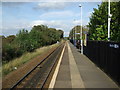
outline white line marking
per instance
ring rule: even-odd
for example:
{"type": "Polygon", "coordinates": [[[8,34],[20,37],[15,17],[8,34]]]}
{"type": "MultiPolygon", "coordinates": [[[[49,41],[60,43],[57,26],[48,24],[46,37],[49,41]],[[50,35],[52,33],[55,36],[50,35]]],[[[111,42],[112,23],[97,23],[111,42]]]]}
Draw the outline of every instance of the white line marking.
{"type": "Polygon", "coordinates": [[[85,88],[83,81],[80,75],[80,72],[79,71],[76,63],[73,55],[70,47],[68,43],[67,42],[68,50],[69,60],[70,66],[71,80],[72,88],[85,88]]]}
{"type": "Polygon", "coordinates": [[[49,85],[49,90],[53,89],[55,84],[55,83],[58,73],[62,59],[64,51],[65,51],[66,43],[63,49],[59,60],[54,73],[52,77],[52,79],[49,85]]]}

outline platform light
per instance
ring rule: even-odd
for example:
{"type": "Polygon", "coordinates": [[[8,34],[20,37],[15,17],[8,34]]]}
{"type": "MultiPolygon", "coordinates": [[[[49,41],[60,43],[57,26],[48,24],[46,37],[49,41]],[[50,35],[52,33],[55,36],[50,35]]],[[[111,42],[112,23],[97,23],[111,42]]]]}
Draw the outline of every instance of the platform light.
{"type": "Polygon", "coordinates": [[[81,54],[83,54],[83,46],[82,33],[82,5],[80,3],[79,6],[81,9],[81,32],[80,30],[81,34],[80,32],[81,45],[81,54]]]}

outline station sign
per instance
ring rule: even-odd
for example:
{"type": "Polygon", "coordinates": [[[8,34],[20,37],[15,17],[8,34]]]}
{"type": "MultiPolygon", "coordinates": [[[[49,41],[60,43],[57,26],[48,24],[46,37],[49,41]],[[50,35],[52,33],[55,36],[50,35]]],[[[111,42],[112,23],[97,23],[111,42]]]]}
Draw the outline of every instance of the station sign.
{"type": "Polygon", "coordinates": [[[115,48],[119,48],[119,45],[117,44],[109,44],[110,47],[115,48]]]}

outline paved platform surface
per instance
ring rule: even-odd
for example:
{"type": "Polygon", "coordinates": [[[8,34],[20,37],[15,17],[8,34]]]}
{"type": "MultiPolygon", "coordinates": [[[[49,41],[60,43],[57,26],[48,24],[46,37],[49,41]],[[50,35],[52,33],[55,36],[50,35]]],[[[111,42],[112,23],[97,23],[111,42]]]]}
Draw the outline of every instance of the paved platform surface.
{"type": "Polygon", "coordinates": [[[67,41],[66,46],[62,59],[59,69],[56,79],[54,86],[54,88],[118,88],[118,87],[112,79],[110,78],[94,64],[84,55],[80,54],[79,50],[74,47],[69,41],[67,41]]]}

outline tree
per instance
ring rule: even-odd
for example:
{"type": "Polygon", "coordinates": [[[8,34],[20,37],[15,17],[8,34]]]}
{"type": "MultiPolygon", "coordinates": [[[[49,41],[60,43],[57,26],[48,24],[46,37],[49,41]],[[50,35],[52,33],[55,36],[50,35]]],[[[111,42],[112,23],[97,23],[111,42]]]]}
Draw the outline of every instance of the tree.
{"type": "MultiPolygon", "coordinates": [[[[108,3],[106,2],[104,2],[100,5],[98,5],[98,9],[95,9],[94,7],[94,12],[93,12],[91,17],[90,20],[88,27],[89,27],[89,39],[92,40],[109,40],[107,39],[108,23],[108,3]]],[[[112,42],[113,41],[120,41],[120,23],[119,25],[120,21],[120,11],[119,13],[120,7],[120,2],[111,2],[111,12],[112,16],[111,21],[111,26],[110,24],[111,29],[110,30],[111,34],[110,34],[112,42]]]]}
{"type": "Polygon", "coordinates": [[[61,40],[62,37],[63,39],[63,35],[65,33],[61,30],[58,30],[58,32],[61,40]]]}
{"type": "Polygon", "coordinates": [[[11,35],[6,38],[8,43],[11,43],[13,41],[15,41],[13,40],[17,37],[15,35],[11,35]]]}
{"type": "Polygon", "coordinates": [[[1,36],[0,39],[1,37],[3,41],[2,46],[3,46],[2,53],[2,59],[3,63],[4,63],[8,62],[14,58],[18,57],[25,53],[26,52],[32,52],[36,49],[43,46],[50,45],[55,43],[61,39],[63,38],[63,31],[61,30],[57,30],[54,28],[48,28],[47,26],[43,25],[37,25],[39,26],[34,26],[29,33],[28,30],[23,29],[19,31],[19,32],[16,36],[12,35],[11,35],[7,37],[1,36]]]}

